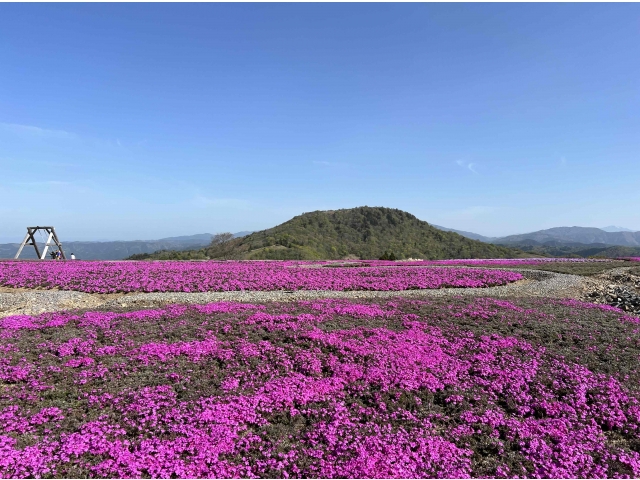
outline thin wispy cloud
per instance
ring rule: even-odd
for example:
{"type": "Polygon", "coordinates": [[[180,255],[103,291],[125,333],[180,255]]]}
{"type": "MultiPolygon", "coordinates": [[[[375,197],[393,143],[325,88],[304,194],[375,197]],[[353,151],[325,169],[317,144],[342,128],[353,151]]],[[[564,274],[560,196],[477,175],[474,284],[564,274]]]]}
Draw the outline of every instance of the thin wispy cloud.
{"type": "Polygon", "coordinates": [[[483,215],[493,213],[497,211],[497,207],[485,206],[472,206],[465,210],[465,212],[471,215],[483,215]]]}
{"type": "Polygon", "coordinates": [[[20,159],[5,157],[0,157],[0,162],[10,162],[15,164],[28,165],[34,165],[51,167],[68,168],[74,167],[75,168],[82,167],[82,165],[78,163],[66,162],[53,161],[47,160],[40,160],[20,159]]]}
{"type": "Polygon", "coordinates": [[[247,208],[251,205],[247,200],[232,198],[217,198],[209,197],[202,195],[197,195],[191,200],[196,206],[201,208],[212,207],[239,208],[247,208]]]}
{"type": "Polygon", "coordinates": [[[479,233],[477,228],[479,225],[486,226],[487,221],[494,218],[503,212],[504,208],[482,205],[474,205],[456,209],[439,212],[433,219],[433,223],[456,229],[479,233]]]}
{"type": "Polygon", "coordinates": [[[15,185],[19,186],[28,187],[56,186],[67,186],[72,184],[71,182],[54,180],[47,180],[43,181],[19,182],[15,182],[15,185]]]}
{"type": "Polygon", "coordinates": [[[72,167],[76,168],[81,166],[80,164],[67,162],[45,161],[31,161],[28,163],[42,165],[53,167],[65,168],[67,167],[71,168],[72,167]]]}
{"type": "Polygon", "coordinates": [[[78,137],[76,134],[62,130],[48,129],[38,127],[29,125],[14,124],[8,123],[0,123],[0,129],[12,133],[20,135],[27,135],[32,137],[49,138],[65,138],[69,139],[78,137]]]}
{"type": "Polygon", "coordinates": [[[349,165],[345,163],[326,161],[313,161],[311,162],[315,165],[329,167],[343,167],[349,165]]]}
{"type": "Polygon", "coordinates": [[[466,208],[450,212],[449,215],[454,218],[473,218],[480,217],[495,213],[498,209],[496,207],[484,206],[471,206],[466,208]]]}
{"type": "Polygon", "coordinates": [[[476,164],[472,162],[468,162],[463,160],[457,160],[456,163],[461,167],[465,168],[469,170],[475,174],[479,174],[477,170],[476,169],[476,164]]]}
{"type": "Polygon", "coordinates": [[[62,162],[40,162],[43,164],[48,166],[57,167],[71,167],[75,168],[83,166],[82,165],[74,163],[62,162]]]}

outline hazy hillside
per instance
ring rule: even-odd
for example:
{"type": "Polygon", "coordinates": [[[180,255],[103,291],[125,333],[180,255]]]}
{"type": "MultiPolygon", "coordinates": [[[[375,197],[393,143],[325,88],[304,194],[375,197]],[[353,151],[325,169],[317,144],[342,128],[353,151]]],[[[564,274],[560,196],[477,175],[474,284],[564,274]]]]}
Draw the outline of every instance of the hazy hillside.
{"type": "Polygon", "coordinates": [[[607,232],[633,232],[633,230],[623,227],[613,225],[605,227],[601,227],[600,229],[607,232]]]}
{"type": "MultiPolygon", "coordinates": [[[[427,258],[431,259],[458,258],[502,258],[522,256],[521,252],[508,248],[480,242],[463,237],[455,233],[442,231],[408,213],[399,210],[379,207],[359,207],[359,208],[330,211],[319,211],[303,214],[275,227],[233,240],[219,247],[203,249],[198,252],[186,252],[174,258],[195,258],[199,255],[212,258],[260,259],[325,259],[354,258],[373,259],[391,253],[398,258],[427,258]]],[[[168,251],[153,258],[171,258],[168,251]]]]}
{"type": "Polygon", "coordinates": [[[587,244],[576,242],[549,241],[542,243],[532,241],[524,241],[522,242],[502,245],[520,249],[525,252],[540,255],[560,257],[583,257],[581,258],[593,257],[612,258],[630,256],[640,256],[640,247],[632,247],[602,244],[603,243],[595,243],[587,244]]]}
{"type": "MultiPolygon", "coordinates": [[[[176,250],[195,249],[203,247],[210,243],[213,235],[208,233],[185,236],[169,237],[157,240],[118,241],[100,242],[86,242],[72,241],[66,242],[61,238],[63,248],[68,257],[73,252],[78,259],[93,260],[120,260],[135,254],[150,253],[162,250],[176,250]]],[[[20,244],[15,242],[7,244],[0,244],[0,258],[14,258],[20,244]]],[[[20,256],[21,259],[35,259],[36,255],[33,246],[25,246],[20,256]]],[[[240,232],[235,236],[242,236],[251,232],[240,232]]],[[[41,251],[45,248],[39,244],[41,251]]]]}
{"type": "MultiPolygon", "coordinates": [[[[589,244],[585,244],[574,242],[569,242],[551,241],[543,243],[539,243],[534,241],[525,241],[518,243],[506,244],[502,246],[509,246],[520,249],[525,252],[532,253],[538,255],[542,255],[558,257],[587,257],[599,254],[611,248],[619,248],[613,246],[599,243],[589,244]]],[[[630,247],[619,247],[622,248],[632,248],[630,247]]]]}
{"type": "Polygon", "coordinates": [[[458,230],[431,224],[434,227],[441,230],[456,233],[464,237],[489,243],[496,239],[498,237],[489,237],[478,234],[471,232],[458,230]]]}
{"type": "Polygon", "coordinates": [[[546,255],[560,257],[584,257],[597,256],[608,257],[636,255],[640,248],[640,232],[633,232],[622,227],[610,226],[602,229],[581,227],[560,227],[523,234],[513,235],[502,237],[488,237],[470,232],[456,230],[433,225],[442,230],[455,232],[466,237],[495,244],[514,248],[537,255],[546,255]]]}
{"type": "Polygon", "coordinates": [[[640,246],[640,232],[634,232],[623,227],[611,226],[602,228],[572,227],[559,227],[522,234],[512,235],[501,237],[488,237],[472,232],[464,231],[433,225],[440,230],[454,232],[466,237],[480,241],[519,248],[525,247],[525,251],[530,251],[533,246],[537,251],[557,256],[575,250],[605,248],[616,245],[627,246],[640,246]]]}
{"type": "Polygon", "coordinates": [[[574,242],[585,244],[592,244],[597,243],[611,245],[632,246],[630,247],[640,246],[640,232],[628,232],[624,231],[612,232],[608,232],[598,228],[576,227],[558,227],[519,235],[512,235],[493,239],[491,243],[502,244],[522,244],[526,242],[534,241],[541,244],[551,241],[574,242]]]}

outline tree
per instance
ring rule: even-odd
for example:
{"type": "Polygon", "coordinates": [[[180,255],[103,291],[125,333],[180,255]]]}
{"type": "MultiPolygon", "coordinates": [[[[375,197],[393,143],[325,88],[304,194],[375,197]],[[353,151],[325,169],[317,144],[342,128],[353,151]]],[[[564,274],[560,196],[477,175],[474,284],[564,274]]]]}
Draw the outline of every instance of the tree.
{"type": "Polygon", "coordinates": [[[209,246],[205,250],[208,257],[213,258],[226,258],[230,253],[235,243],[231,241],[234,240],[233,234],[228,232],[223,233],[219,233],[214,235],[209,246]]]}
{"type": "Polygon", "coordinates": [[[233,239],[234,237],[232,233],[228,232],[223,232],[225,233],[218,233],[214,235],[211,241],[210,246],[211,247],[216,247],[221,245],[233,239]]]}
{"type": "Polygon", "coordinates": [[[393,261],[397,260],[397,258],[394,252],[389,253],[386,249],[385,251],[381,257],[378,258],[381,260],[389,260],[393,261]]]}

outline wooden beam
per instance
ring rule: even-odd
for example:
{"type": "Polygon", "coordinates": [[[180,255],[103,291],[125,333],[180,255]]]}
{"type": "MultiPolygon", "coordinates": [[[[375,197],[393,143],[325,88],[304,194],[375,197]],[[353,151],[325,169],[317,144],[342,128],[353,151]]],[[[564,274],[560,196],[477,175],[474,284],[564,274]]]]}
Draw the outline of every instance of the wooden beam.
{"type": "Polygon", "coordinates": [[[37,231],[38,227],[34,228],[28,228],[32,242],[32,246],[33,245],[36,252],[37,257],[40,258],[41,256],[39,249],[37,245],[37,242],[34,236],[37,231]]]}
{"type": "Polygon", "coordinates": [[[14,259],[18,259],[19,256],[27,242],[29,238],[29,233],[27,233],[20,246],[14,258],[14,259]]]}
{"type": "Polygon", "coordinates": [[[46,254],[49,247],[49,243],[53,237],[53,233],[50,232],[44,247],[44,250],[40,258],[42,260],[44,260],[46,258],[46,254]]]}
{"type": "Polygon", "coordinates": [[[61,253],[61,258],[65,260],[66,260],[66,257],[64,252],[62,248],[62,244],[60,243],[56,233],[54,227],[51,227],[51,231],[55,242],[58,247],[58,248],[61,253]]]}

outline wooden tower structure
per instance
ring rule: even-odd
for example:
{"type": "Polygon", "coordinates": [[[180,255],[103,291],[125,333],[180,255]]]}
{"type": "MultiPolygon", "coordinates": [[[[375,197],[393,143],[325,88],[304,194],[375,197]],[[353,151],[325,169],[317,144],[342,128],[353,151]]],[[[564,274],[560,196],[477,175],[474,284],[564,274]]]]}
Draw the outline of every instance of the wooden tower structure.
{"type": "Polygon", "coordinates": [[[28,232],[20,246],[14,258],[17,259],[25,246],[31,245],[35,248],[36,254],[39,259],[44,260],[49,246],[57,246],[62,258],[66,260],[66,257],[62,248],[62,245],[59,240],[53,226],[37,226],[35,227],[27,227],[28,232]],[[35,237],[36,232],[44,230],[48,236],[44,246],[44,251],[40,253],[35,237]]]}

